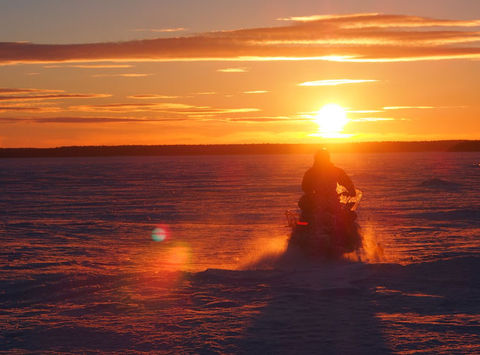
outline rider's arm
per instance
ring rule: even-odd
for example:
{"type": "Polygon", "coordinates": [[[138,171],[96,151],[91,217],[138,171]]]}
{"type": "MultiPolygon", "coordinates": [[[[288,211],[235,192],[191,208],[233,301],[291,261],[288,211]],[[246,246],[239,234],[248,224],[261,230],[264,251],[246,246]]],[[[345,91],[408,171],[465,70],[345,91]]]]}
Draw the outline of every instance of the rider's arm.
{"type": "Polygon", "coordinates": [[[349,176],[340,168],[337,168],[337,182],[341,185],[345,187],[351,196],[355,196],[356,195],[356,191],[353,183],[349,176]]]}
{"type": "Polygon", "coordinates": [[[314,191],[314,185],[313,178],[310,168],[304,175],[302,182],[302,189],[306,194],[313,193],[314,191]]]}

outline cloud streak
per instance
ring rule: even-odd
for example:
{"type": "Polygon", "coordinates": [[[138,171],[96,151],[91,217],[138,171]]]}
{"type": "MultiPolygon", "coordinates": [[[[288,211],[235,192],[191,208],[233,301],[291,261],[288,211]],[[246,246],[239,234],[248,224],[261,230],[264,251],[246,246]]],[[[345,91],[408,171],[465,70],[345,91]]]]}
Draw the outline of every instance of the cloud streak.
{"type": "Polygon", "coordinates": [[[60,116],[56,117],[0,117],[0,123],[20,123],[24,122],[45,123],[74,124],[86,124],[109,123],[131,123],[133,122],[138,123],[161,122],[174,122],[187,120],[187,118],[148,118],[124,117],[101,117],[65,116],[60,116]]]}
{"type": "Polygon", "coordinates": [[[416,110],[435,109],[463,109],[467,107],[468,106],[431,106],[424,105],[420,106],[389,106],[383,107],[383,110],[416,110]]]}
{"type": "Polygon", "coordinates": [[[0,112],[21,112],[42,113],[46,113],[59,112],[62,110],[58,107],[50,106],[14,106],[6,105],[8,106],[0,105],[0,112]]]}
{"type": "Polygon", "coordinates": [[[357,114],[374,113],[379,113],[384,111],[382,110],[347,110],[347,113],[357,114]]]}
{"type": "Polygon", "coordinates": [[[100,98],[104,98],[112,96],[108,94],[72,94],[66,93],[64,94],[55,94],[33,95],[23,95],[25,96],[18,95],[12,96],[14,95],[0,95],[0,101],[31,101],[42,100],[40,101],[46,100],[69,99],[83,99],[100,98]]]}
{"type": "Polygon", "coordinates": [[[350,15],[329,15],[289,18],[290,23],[284,26],[246,29],[203,33],[195,35],[110,43],[64,44],[41,44],[8,42],[0,43],[0,64],[30,63],[146,61],[258,61],[281,60],[320,60],[366,62],[383,62],[480,58],[480,20],[447,20],[413,16],[378,14],[352,14],[350,15]]]}
{"type": "Polygon", "coordinates": [[[243,73],[248,71],[247,68],[241,67],[243,68],[227,68],[217,69],[218,72],[229,73],[243,73]]]}
{"type": "Polygon", "coordinates": [[[334,86],[348,84],[365,83],[378,81],[379,80],[365,79],[331,79],[329,80],[323,80],[304,82],[297,85],[300,86],[334,86]]]}
{"type": "Polygon", "coordinates": [[[270,92],[266,90],[250,90],[252,91],[247,91],[241,92],[244,94],[262,94],[270,92]]]}
{"type": "Polygon", "coordinates": [[[418,16],[396,15],[392,15],[376,13],[359,13],[357,14],[335,15],[317,15],[298,17],[281,18],[277,20],[301,22],[305,23],[322,21],[340,28],[368,28],[377,27],[375,28],[392,27],[408,28],[415,27],[471,27],[480,26],[480,20],[455,20],[433,19],[418,16]]]}
{"type": "Polygon", "coordinates": [[[154,74],[144,73],[122,73],[118,74],[95,74],[91,76],[94,77],[125,77],[130,78],[145,77],[153,75],[154,74]]]}
{"type": "Polygon", "coordinates": [[[216,95],[217,93],[218,92],[211,91],[208,91],[204,92],[197,92],[193,94],[195,95],[216,95]]]}
{"type": "Polygon", "coordinates": [[[143,112],[160,113],[174,117],[208,118],[232,114],[241,114],[262,111],[257,108],[219,108],[208,106],[200,106],[178,103],[113,103],[115,104],[93,105],[83,105],[71,106],[67,109],[70,111],[85,112],[108,113],[134,113],[143,112]]]}
{"type": "Polygon", "coordinates": [[[178,27],[176,28],[160,28],[162,29],[150,28],[136,29],[133,31],[138,32],[145,32],[164,33],[168,33],[186,31],[187,29],[182,27],[178,27]]]}
{"type": "Polygon", "coordinates": [[[434,109],[439,107],[431,106],[385,106],[387,107],[383,107],[383,110],[397,110],[414,109],[434,109]]]}
{"type": "Polygon", "coordinates": [[[132,68],[133,66],[134,65],[126,64],[79,64],[75,65],[46,65],[42,67],[49,69],[52,68],[70,68],[89,69],[117,69],[132,68]]]}
{"type": "Polygon", "coordinates": [[[52,93],[56,93],[65,92],[62,90],[40,89],[35,88],[0,88],[0,95],[7,95],[28,94],[39,94],[52,93]]]}
{"type": "Polygon", "coordinates": [[[150,94],[135,94],[137,95],[133,95],[127,96],[127,98],[134,99],[138,99],[142,100],[149,99],[175,99],[181,97],[179,96],[170,95],[150,94]]]}
{"type": "Polygon", "coordinates": [[[228,121],[231,122],[239,122],[260,123],[279,122],[300,121],[307,121],[306,119],[298,117],[280,116],[266,116],[264,117],[249,117],[229,118],[228,121]]]}
{"type": "Polygon", "coordinates": [[[350,119],[350,121],[355,122],[370,122],[387,121],[393,121],[397,119],[390,117],[366,117],[364,118],[350,119]]]}

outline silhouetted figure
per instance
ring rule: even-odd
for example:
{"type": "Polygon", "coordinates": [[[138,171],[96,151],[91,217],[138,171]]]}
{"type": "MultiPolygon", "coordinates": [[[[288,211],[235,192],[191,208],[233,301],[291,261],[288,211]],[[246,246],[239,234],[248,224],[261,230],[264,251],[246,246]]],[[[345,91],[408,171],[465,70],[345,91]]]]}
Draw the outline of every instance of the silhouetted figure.
{"type": "Polygon", "coordinates": [[[304,194],[297,203],[301,209],[301,214],[299,219],[293,227],[291,237],[289,241],[289,246],[298,247],[307,255],[317,257],[336,258],[360,249],[362,245],[362,239],[358,226],[355,221],[357,216],[355,210],[361,196],[361,191],[357,196],[357,192],[352,181],[344,171],[331,163],[328,151],[324,149],[315,154],[313,166],[305,172],[302,182],[302,187],[304,194]]]}
{"type": "Polygon", "coordinates": [[[301,216],[294,226],[288,246],[299,247],[306,255],[318,257],[336,258],[360,249],[362,245],[362,238],[355,220],[357,216],[355,210],[361,196],[356,190],[352,181],[344,171],[331,163],[328,151],[324,149],[319,151],[315,154],[314,165],[305,172],[302,182],[302,187],[304,194],[297,203],[301,209],[301,216]]]}
{"type": "Polygon", "coordinates": [[[356,196],[354,184],[347,174],[342,169],[337,167],[331,162],[329,153],[325,148],[315,153],[313,166],[305,172],[302,182],[302,189],[305,193],[300,199],[298,204],[302,211],[302,217],[308,221],[312,221],[313,217],[319,218],[326,214],[331,214],[335,215],[340,213],[340,205],[339,196],[337,190],[337,183],[345,188],[347,195],[356,196]]]}

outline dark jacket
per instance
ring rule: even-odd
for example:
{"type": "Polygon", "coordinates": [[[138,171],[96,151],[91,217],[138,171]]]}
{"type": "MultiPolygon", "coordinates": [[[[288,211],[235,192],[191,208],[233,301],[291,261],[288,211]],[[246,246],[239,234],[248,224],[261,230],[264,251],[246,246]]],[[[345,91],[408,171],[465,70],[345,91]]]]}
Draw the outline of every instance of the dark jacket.
{"type": "Polygon", "coordinates": [[[302,190],[307,194],[311,194],[316,196],[315,199],[329,203],[333,203],[334,201],[338,201],[338,198],[336,189],[338,184],[344,186],[350,195],[355,196],[355,188],[353,182],[343,170],[330,163],[330,164],[319,166],[315,165],[308,169],[304,175],[302,182],[302,190]]]}

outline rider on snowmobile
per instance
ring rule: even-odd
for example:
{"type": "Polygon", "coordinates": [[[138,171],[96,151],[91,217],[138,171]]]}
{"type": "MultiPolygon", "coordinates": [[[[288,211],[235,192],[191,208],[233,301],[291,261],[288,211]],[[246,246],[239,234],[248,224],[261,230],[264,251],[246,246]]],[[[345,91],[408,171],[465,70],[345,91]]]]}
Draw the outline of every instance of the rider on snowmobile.
{"type": "Polygon", "coordinates": [[[341,208],[339,198],[337,191],[337,183],[345,188],[348,195],[352,197],[356,195],[355,187],[351,179],[342,169],[335,166],[330,160],[330,154],[325,148],[317,152],[314,157],[314,163],[312,167],[308,169],[304,175],[302,182],[302,189],[305,193],[301,198],[299,202],[299,206],[302,210],[302,217],[307,220],[312,220],[312,217],[327,213],[335,215],[340,213],[341,208]]]}

